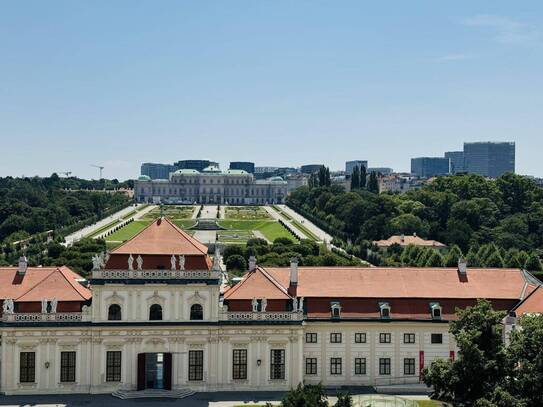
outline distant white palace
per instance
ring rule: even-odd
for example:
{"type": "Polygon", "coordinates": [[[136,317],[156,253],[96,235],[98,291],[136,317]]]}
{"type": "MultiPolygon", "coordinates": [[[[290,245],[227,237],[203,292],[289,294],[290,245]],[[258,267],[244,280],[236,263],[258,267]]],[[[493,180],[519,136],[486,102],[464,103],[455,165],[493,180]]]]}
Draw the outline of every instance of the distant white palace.
{"type": "Polygon", "coordinates": [[[171,173],[168,180],[152,180],[147,176],[140,176],[135,182],[135,198],[138,202],[169,203],[185,203],[190,204],[194,203],[209,204],[272,204],[283,203],[287,194],[287,182],[280,177],[274,177],[267,180],[256,180],[253,175],[243,170],[221,170],[216,166],[210,166],[201,171],[189,169],[181,169],[171,173]]]}
{"type": "Polygon", "coordinates": [[[510,333],[517,317],[526,313],[543,312],[543,290],[538,280],[525,271],[516,269],[468,269],[464,263],[455,268],[301,267],[294,258],[290,267],[261,267],[252,257],[241,283],[229,284],[221,267],[220,256],[209,257],[206,247],[165,218],[160,218],[133,238],[104,256],[94,256],[92,277],[89,282],[66,267],[28,267],[24,257],[17,267],[0,267],[0,394],[112,393],[122,397],[161,392],[176,396],[199,391],[228,391],[287,390],[302,382],[333,387],[418,383],[424,368],[438,358],[455,358],[458,351],[454,337],[449,333],[449,322],[457,318],[454,310],[475,304],[478,298],[490,299],[495,309],[509,312],[503,330],[510,333]]]}

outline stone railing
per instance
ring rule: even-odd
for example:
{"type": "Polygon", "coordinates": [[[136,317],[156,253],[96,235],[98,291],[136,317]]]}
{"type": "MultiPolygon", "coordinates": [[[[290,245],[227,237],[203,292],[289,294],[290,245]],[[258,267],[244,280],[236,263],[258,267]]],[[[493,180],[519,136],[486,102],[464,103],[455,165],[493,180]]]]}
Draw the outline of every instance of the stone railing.
{"type": "Polygon", "coordinates": [[[273,311],[267,312],[253,312],[249,311],[245,312],[233,311],[221,311],[219,314],[219,320],[224,321],[303,321],[303,311],[291,312],[286,311],[282,312],[273,311]]]}
{"type": "Polygon", "coordinates": [[[162,269],[148,270],[121,270],[109,269],[107,270],[96,270],[92,271],[92,278],[97,279],[219,279],[221,275],[220,271],[200,270],[166,270],[162,269]]]}
{"type": "Polygon", "coordinates": [[[5,322],[23,323],[44,322],[81,322],[85,321],[90,320],[90,315],[85,315],[81,312],[66,312],[64,313],[11,313],[13,314],[5,313],[2,317],[2,321],[5,322]]]}

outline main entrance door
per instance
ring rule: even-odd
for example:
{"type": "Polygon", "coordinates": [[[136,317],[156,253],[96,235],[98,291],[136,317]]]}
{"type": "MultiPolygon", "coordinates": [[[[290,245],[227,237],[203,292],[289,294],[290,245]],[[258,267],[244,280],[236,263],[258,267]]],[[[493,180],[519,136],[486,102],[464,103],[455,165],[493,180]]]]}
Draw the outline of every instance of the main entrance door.
{"type": "Polygon", "coordinates": [[[140,353],[138,356],[138,390],[151,389],[160,389],[171,390],[172,362],[172,353],[140,353]]]}

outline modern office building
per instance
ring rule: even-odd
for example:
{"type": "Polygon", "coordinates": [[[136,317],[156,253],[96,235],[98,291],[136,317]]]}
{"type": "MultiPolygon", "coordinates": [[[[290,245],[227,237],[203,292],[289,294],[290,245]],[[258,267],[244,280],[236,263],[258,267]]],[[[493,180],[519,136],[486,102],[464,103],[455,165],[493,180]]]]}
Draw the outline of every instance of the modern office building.
{"type": "Polygon", "coordinates": [[[24,257],[16,267],[0,267],[0,393],[5,395],[96,393],[112,394],[121,398],[144,396],[157,391],[161,397],[181,397],[197,392],[224,391],[286,391],[302,383],[321,384],[326,387],[417,384],[421,382],[423,369],[437,359],[453,359],[458,356],[458,348],[448,323],[457,319],[457,310],[475,305],[478,299],[488,299],[495,310],[504,312],[504,337],[505,341],[519,318],[526,314],[543,312],[543,291],[538,280],[521,269],[471,269],[464,262],[453,268],[335,267],[300,266],[294,257],[288,267],[259,266],[254,257],[250,258],[248,270],[238,284],[228,284],[218,252],[211,258],[207,247],[165,218],[159,218],[132,238],[106,254],[93,256],[92,277],[89,282],[66,267],[29,267],[24,257]]]}
{"type": "Polygon", "coordinates": [[[323,165],[324,164],[308,164],[306,165],[302,165],[300,169],[301,172],[305,174],[310,174],[318,172],[323,165]]]}
{"type": "Polygon", "coordinates": [[[451,151],[449,152],[445,152],[444,157],[450,160],[450,172],[453,174],[464,172],[465,172],[464,157],[464,152],[462,151],[451,151]]]}
{"type": "Polygon", "coordinates": [[[393,173],[395,171],[391,168],[387,167],[369,167],[371,168],[367,168],[367,173],[369,174],[373,172],[383,175],[389,175],[393,173]]]}
{"type": "Polygon", "coordinates": [[[177,170],[181,169],[185,169],[201,171],[206,168],[212,166],[214,166],[219,167],[218,163],[208,160],[182,160],[175,163],[174,164],[177,170]]]}
{"type": "Polygon", "coordinates": [[[351,161],[346,161],[345,166],[345,174],[349,176],[350,174],[351,176],[354,169],[354,167],[360,167],[364,166],[367,170],[368,166],[368,161],[366,160],[353,160],[351,161]]]}
{"type": "Polygon", "coordinates": [[[411,173],[421,178],[425,178],[442,175],[446,175],[450,173],[450,161],[448,158],[438,157],[420,157],[416,158],[411,158],[411,173]]]}
{"type": "Polygon", "coordinates": [[[243,170],[249,173],[254,174],[255,172],[255,164],[252,162],[242,162],[238,161],[236,162],[230,162],[229,169],[234,170],[243,170]]]}
{"type": "Polygon", "coordinates": [[[508,172],[515,172],[515,142],[470,142],[464,144],[464,154],[465,170],[469,173],[477,174],[491,178],[496,178],[508,172]]]}
{"type": "Polygon", "coordinates": [[[155,180],[156,179],[168,179],[170,172],[175,171],[175,167],[169,164],[151,163],[143,163],[141,166],[141,176],[147,176],[151,179],[155,180]]]}
{"type": "Polygon", "coordinates": [[[265,180],[256,180],[252,174],[242,170],[230,170],[222,171],[216,166],[211,166],[199,171],[192,169],[181,169],[171,173],[168,180],[152,180],[148,177],[142,176],[134,183],[134,197],[137,202],[156,203],[174,203],[225,204],[271,204],[284,203],[287,193],[287,182],[280,177],[275,177],[265,180]]]}

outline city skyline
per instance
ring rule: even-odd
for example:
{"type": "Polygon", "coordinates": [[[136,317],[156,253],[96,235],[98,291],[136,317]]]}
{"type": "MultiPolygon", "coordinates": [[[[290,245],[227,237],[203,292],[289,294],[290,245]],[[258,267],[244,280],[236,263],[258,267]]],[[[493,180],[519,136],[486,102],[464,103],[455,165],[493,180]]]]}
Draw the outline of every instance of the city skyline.
{"type": "Polygon", "coordinates": [[[523,2],[522,7],[502,1],[400,4],[391,9],[384,4],[288,2],[182,3],[166,2],[159,8],[152,2],[96,2],[92,4],[60,2],[7,3],[0,18],[2,64],[0,68],[0,135],[5,153],[0,163],[0,176],[43,175],[67,171],[84,178],[98,178],[98,170],[89,164],[104,165],[104,177],[126,179],[137,176],[141,162],[173,162],[186,157],[216,159],[224,169],[230,161],[251,161],[263,166],[287,166],[322,163],[334,169],[342,169],[346,160],[367,159],[371,166],[391,167],[398,171],[409,171],[410,159],[460,149],[465,141],[516,141],[517,173],[543,177],[541,159],[543,121],[538,108],[543,100],[537,86],[543,66],[543,5],[536,1],[523,2]]]}

